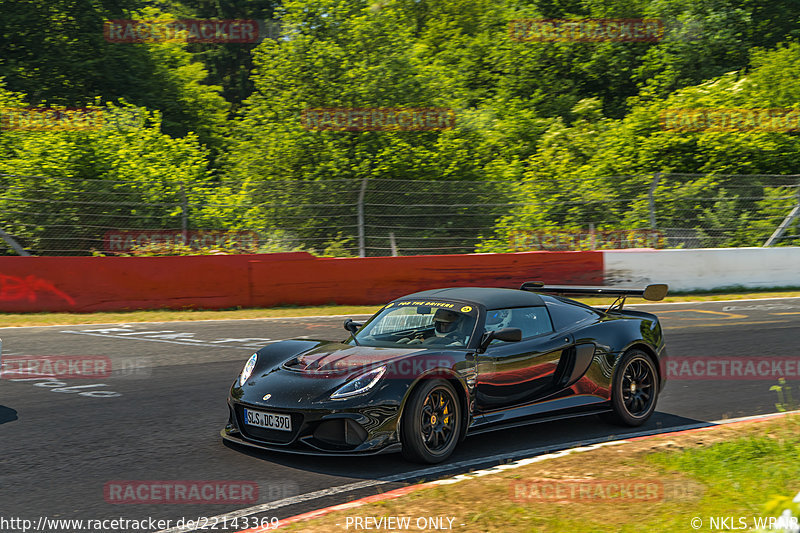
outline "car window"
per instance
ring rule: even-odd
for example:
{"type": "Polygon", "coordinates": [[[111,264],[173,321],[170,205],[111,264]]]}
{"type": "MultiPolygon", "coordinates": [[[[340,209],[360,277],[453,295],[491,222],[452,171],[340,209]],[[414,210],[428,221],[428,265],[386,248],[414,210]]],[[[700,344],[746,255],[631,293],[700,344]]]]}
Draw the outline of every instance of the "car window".
{"type": "Polygon", "coordinates": [[[433,325],[434,309],[427,313],[423,314],[416,314],[414,309],[405,308],[403,309],[396,309],[382,316],[380,320],[371,325],[370,332],[373,335],[380,335],[400,331],[418,329],[423,329],[433,325]]]}
{"type": "Polygon", "coordinates": [[[552,298],[547,300],[546,305],[549,311],[555,326],[558,330],[569,328],[580,323],[597,320],[600,316],[598,312],[588,307],[572,304],[556,298],[552,298]]]}
{"type": "MultiPolygon", "coordinates": [[[[369,320],[356,335],[359,344],[367,346],[388,347],[417,347],[424,348],[437,346],[460,347],[467,347],[476,326],[477,307],[456,302],[440,301],[401,301],[390,303],[369,320]]],[[[350,343],[355,344],[351,338],[350,343]]]]}
{"type": "Polygon", "coordinates": [[[496,331],[506,328],[519,328],[522,332],[522,339],[537,336],[546,333],[552,332],[553,328],[547,310],[544,306],[513,308],[490,310],[487,313],[485,324],[485,331],[496,331]]]}

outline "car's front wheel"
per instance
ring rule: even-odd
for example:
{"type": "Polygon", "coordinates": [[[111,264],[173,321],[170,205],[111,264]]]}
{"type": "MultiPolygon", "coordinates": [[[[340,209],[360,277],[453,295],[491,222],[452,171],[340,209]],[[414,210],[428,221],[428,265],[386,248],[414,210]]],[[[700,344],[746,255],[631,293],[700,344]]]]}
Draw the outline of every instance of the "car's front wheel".
{"type": "Polygon", "coordinates": [[[451,384],[444,380],[425,380],[413,391],[402,416],[401,428],[402,451],[405,458],[412,461],[424,463],[439,463],[451,455],[457,444],[461,425],[461,407],[455,390],[451,384]]]}
{"type": "Polygon", "coordinates": [[[658,393],[658,377],[655,366],[651,358],[641,350],[634,349],[625,353],[619,363],[617,372],[614,377],[611,401],[612,411],[606,418],[613,422],[629,426],[638,426],[644,423],[654,412],[658,393]]]}

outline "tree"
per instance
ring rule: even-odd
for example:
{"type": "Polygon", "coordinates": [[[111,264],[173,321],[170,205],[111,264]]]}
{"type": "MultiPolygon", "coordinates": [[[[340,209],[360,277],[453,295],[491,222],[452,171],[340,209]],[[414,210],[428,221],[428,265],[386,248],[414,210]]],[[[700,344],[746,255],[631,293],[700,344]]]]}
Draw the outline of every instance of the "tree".
{"type": "Polygon", "coordinates": [[[164,132],[177,137],[196,132],[203,143],[211,147],[214,154],[223,149],[228,104],[220,95],[221,87],[206,84],[207,71],[186,48],[186,43],[143,43],[139,44],[110,42],[105,39],[103,31],[105,21],[111,19],[171,19],[172,15],[150,8],[139,9],[142,3],[136,0],[107,3],[96,1],[88,3],[71,0],[0,0],[0,48],[4,51],[0,60],[0,77],[4,78],[9,89],[25,94],[29,105],[53,105],[81,107],[91,103],[98,97],[106,101],[124,100],[135,105],[162,111],[164,132]]]}
{"type": "MultiPolygon", "coordinates": [[[[3,215],[2,228],[17,239],[33,254],[85,254],[92,248],[100,248],[105,231],[112,229],[181,228],[182,206],[189,204],[204,205],[208,187],[207,152],[192,133],[178,140],[160,132],[160,114],[140,109],[134,110],[146,119],[142,128],[118,127],[114,121],[94,130],[4,131],[0,137],[0,184],[5,192],[0,202],[3,215]]],[[[127,109],[108,104],[98,110],[106,114],[127,109]]],[[[18,104],[21,97],[2,92],[4,103],[13,98],[18,104]]]]}

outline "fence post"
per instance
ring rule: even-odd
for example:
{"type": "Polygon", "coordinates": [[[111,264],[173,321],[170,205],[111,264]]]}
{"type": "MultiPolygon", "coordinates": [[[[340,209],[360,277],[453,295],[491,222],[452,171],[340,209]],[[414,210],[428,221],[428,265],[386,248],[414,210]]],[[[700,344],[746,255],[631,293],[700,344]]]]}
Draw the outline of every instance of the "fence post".
{"type": "Polygon", "coordinates": [[[662,176],[661,172],[656,172],[653,176],[650,186],[648,194],[649,212],[651,229],[656,229],[655,203],[654,202],[654,192],[658,185],[662,176]]]}
{"type": "Polygon", "coordinates": [[[188,203],[184,183],[182,182],[180,183],[181,205],[181,225],[182,233],[184,244],[188,244],[188,203]]]}
{"type": "Polygon", "coordinates": [[[762,246],[763,247],[769,247],[771,246],[782,237],[786,230],[797,217],[800,216],[800,187],[796,194],[797,204],[789,213],[778,227],[762,246]]]}
{"type": "Polygon", "coordinates": [[[357,203],[357,223],[358,229],[359,251],[359,257],[365,257],[365,223],[364,202],[366,190],[369,179],[368,175],[362,179],[360,190],[357,203]]]}
{"type": "Polygon", "coordinates": [[[31,254],[26,251],[13,237],[4,231],[5,230],[0,229],[0,237],[12,248],[21,256],[30,256],[31,254]]]}

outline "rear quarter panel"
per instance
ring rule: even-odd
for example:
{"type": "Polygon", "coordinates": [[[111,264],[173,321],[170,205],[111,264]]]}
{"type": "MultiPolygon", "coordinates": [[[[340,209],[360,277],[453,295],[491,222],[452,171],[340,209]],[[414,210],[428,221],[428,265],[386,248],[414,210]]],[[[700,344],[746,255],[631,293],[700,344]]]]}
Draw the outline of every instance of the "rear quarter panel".
{"type": "MultiPolygon", "coordinates": [[[[666,354],[662,329],[658,318],[653,314],[638,311],[608,312],[601,320],[574,332],[576,343],[593,342],[596,347],[593,364],[589,371],[594,374],[593,378],[599,380],[601,374],[603,382],[610,387],[613,377],[613,371],[618,361],[627,350],[635,346],[640,348],[649,353],[654,359],[657,370],[660,374],[661,360],[666,354]]],[[[662,383],[664,376],[659,376],[662,383]]]]}

